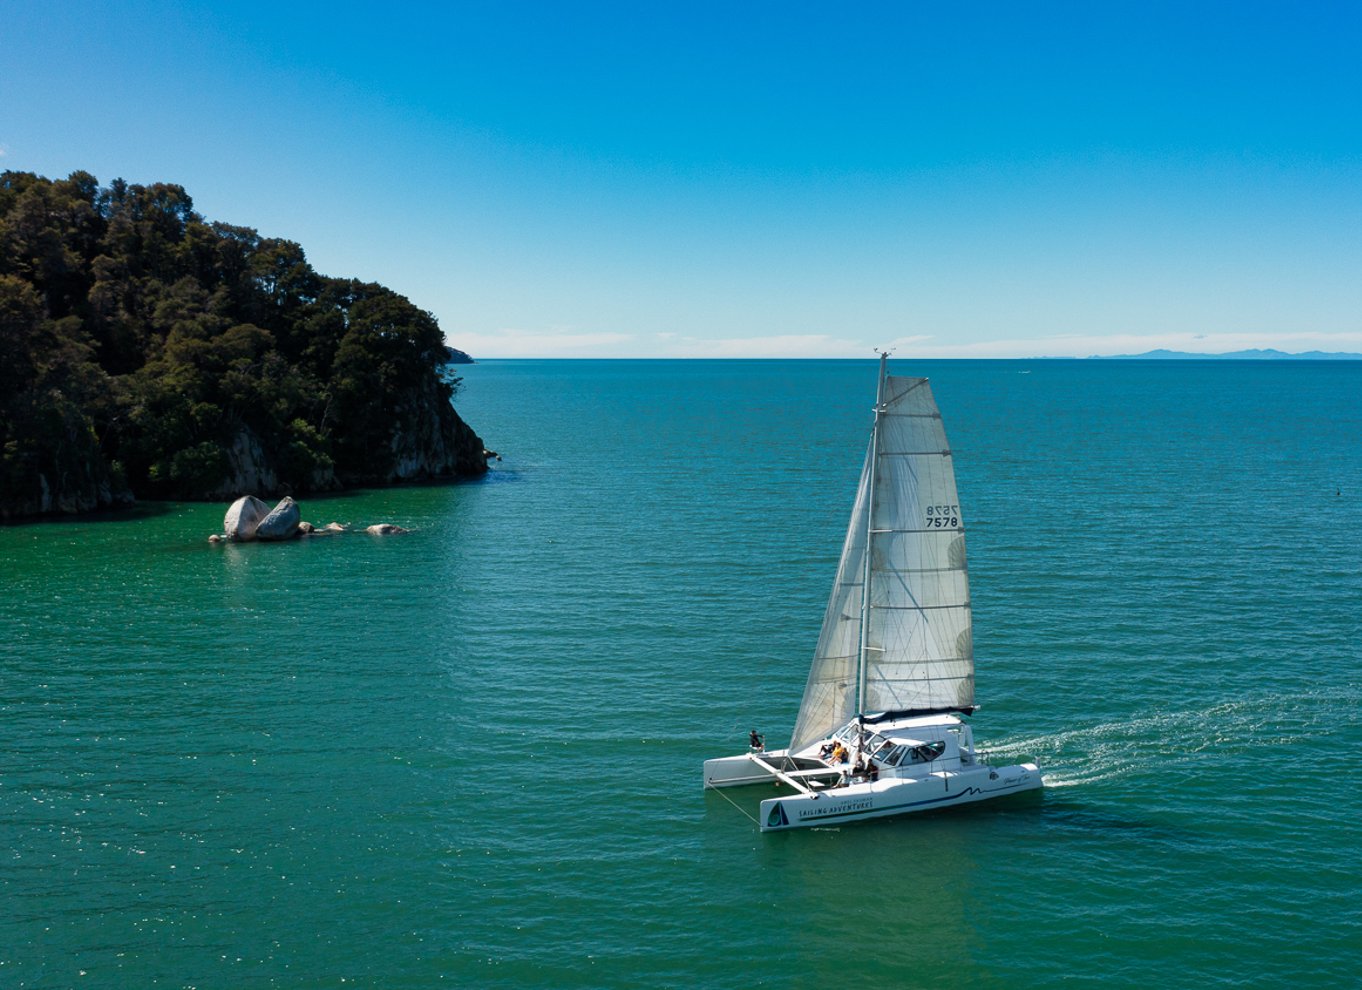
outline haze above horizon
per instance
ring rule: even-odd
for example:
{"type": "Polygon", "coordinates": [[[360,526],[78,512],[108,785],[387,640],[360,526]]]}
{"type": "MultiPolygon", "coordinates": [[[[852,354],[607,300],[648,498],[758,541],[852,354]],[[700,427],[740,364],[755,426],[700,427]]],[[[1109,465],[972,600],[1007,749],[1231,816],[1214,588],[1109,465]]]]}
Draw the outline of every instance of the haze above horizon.
{"type": "Polygon", "coordinates": [[[899,4],[705,3],[663,8],[620,4],[287,5],[148,2],[50,4],[9,4],[1,56],[0,169],[183,184],[204,216],[299,242],[319,272],[383,282],[437,315],[451,344],[478,357],[867,357],[880,345],[902,358],[1124,355],[1150,351],[1362,351],[1362,60],[1356,59],[1362,8],[1346,4],[1208,6],[1176,4],[982,4],[959,8],[899,4]]]}

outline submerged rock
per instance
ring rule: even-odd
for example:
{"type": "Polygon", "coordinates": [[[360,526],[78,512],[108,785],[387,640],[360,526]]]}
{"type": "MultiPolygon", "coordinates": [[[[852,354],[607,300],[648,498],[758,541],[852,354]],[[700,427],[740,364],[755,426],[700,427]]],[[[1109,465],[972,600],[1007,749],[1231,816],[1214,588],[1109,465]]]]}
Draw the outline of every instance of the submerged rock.
{"type": "Polygon", "coordinates": [[[366,528],[365,532],[374,535],[389,535],[404,534],[410,531],[394,524],[382,523],[384,524],[375,524],[366,528]]]}
{"type": "Polygon", "coordinates": [[[256,539],[264,541],[281,541],[291,539],[297,535],[300,523],[300,508],[292,497],[286,496],[276,506],[259,524],[255,532],[256,539]]]}
{"type": "Polygon", "coordinates": [[[270,512],[268,505],[256,496],[242,496],[229,507],[224,518],[224,527],[226,538],[234,542],[245,542],[255,539],[257,528],[270,512]]]}

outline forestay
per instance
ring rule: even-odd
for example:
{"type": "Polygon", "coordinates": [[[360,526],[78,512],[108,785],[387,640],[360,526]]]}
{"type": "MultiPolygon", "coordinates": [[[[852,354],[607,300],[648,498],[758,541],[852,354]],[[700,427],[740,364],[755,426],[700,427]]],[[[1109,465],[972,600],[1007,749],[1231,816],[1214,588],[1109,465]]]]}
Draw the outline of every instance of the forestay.
{"type": "Polygon", "coordinates": [[[861,713],[923,713],[968,710],[973,706],[973,652],[963,520],[960,512],[951,456],[941,419],[926,378],[883,377],[874,429],[839,567],[791,743],[792,752],[820,739],[861,713]],[[864,668],[864,697],[858,702],[862,663],[864,668]],[[871,567],[864,568],[868,529],[871,567]],[[869,594],[862,596],[867,573],[869,594]]]}

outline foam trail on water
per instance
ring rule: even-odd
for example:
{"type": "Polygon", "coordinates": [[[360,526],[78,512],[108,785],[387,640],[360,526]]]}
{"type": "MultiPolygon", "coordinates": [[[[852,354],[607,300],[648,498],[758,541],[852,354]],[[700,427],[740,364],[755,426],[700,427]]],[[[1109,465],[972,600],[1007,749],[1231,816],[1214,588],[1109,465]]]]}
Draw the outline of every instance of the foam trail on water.
{"type": "Polygon", "coordinates": [[[1308,738],[1325,734],[1340,724],[1340,709],[1351,711],[1355,721],[1358,697],[1342,698],[1336,693],[1326,696],[1314,694],[1260,696],[1222,702],[1203,708],[1158,713],[1003,742],[985,749],[983,756],[987,762],[1002,763],[1033,759],[1042,765],[1045,785],[1052,787],[1080,786],[1122,777],[1155,764],[1171,769],[1204,766],[1207,761],[1247,757],[1269,748],[1295,745],[1308,738]]]}

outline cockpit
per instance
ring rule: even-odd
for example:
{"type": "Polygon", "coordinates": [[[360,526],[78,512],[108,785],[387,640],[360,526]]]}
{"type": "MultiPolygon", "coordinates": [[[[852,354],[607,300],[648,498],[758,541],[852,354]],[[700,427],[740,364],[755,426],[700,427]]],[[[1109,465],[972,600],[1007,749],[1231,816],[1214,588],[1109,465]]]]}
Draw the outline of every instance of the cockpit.
{"type": "MultiPolygon", "coordinates": [[[[898,737],[891,737],[872,731],[862,735],[861,751],[879,768],[886,769],[915,764],[929,764],[941,758],[946,753],[947,745],[944,740],[927,741],[898,737]]],[[[833,737],[854,753],[857,728],[853,723],[838,730],[833,737]]]]}

